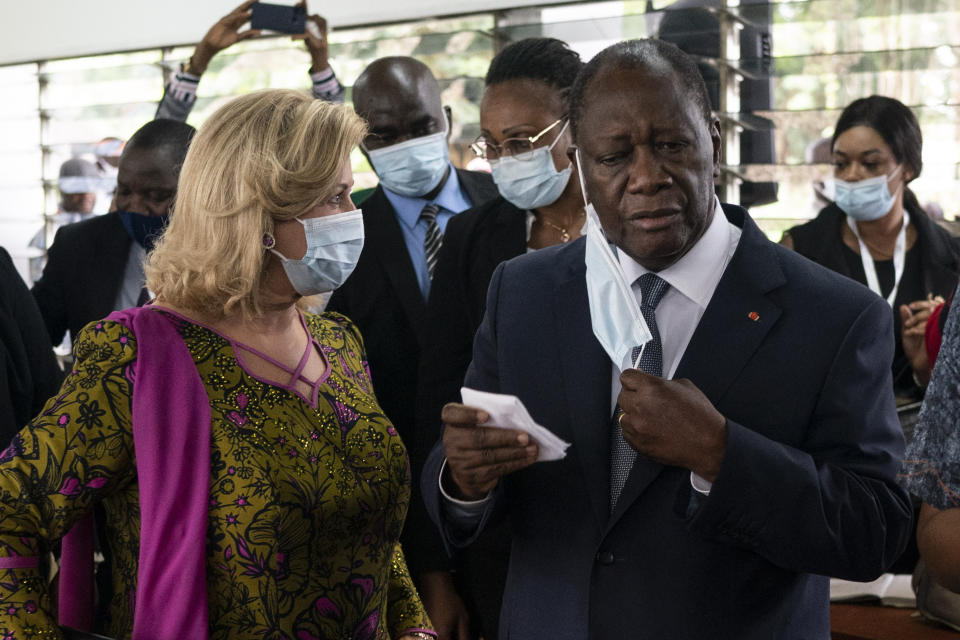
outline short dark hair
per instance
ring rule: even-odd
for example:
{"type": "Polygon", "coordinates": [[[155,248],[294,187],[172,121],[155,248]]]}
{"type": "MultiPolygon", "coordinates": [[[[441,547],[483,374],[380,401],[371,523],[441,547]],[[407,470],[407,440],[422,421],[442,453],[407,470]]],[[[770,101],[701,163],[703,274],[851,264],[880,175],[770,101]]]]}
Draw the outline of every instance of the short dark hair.
{"type": "Polygon", "coordinates": [[[659,67],[665,62],[677,76],[678,85],[684,88],[689,98],[693,100],[708,125],[713,121],[708,93],[703,79],[694,60],[672,43],[654,39],[639,39],[619,42],[604,49],[586,64],[572,87],[570,98],[570,120],[572,132],[575,140],[581,119],[586,105],[587,91],[592,81],[600,72],[609,68],[659,67]]]}
{"type": "Polygon", "coordinates": [[[878,95],[874,95],[855,100],[844,109],[837,122],[831,141],[831,151],[834,147],[837,139],[843,132],[856,126],[866,126],[874,129],[891,149],[898,163],[906,164],[912,171],[915,177],[919,175],[922,169],[922,133],[917,120],[911,109],[896,99],[878,95]]]}
{"type": "Polygon", "coordinates": [[[511,43],[498,53],[491,62],[485,77],[485,87],[516,79],[528,79],[540,81],[558,90],[566,103],[569,92],[584,66],[579,54],[568,47],[567,43],[554,38],[538,37],[524,39],[511,43]]]}
{"type": "Polygon", "coordinates": [[[146,150],[154,150],[168,154],[169,159],[173,162],[177,175],[182,165],[191,141],[196,132],[195,128],[181,121],[161,118],[149,122],[136,131],[127,142],[124,152],[131,149],[146,150]]]}

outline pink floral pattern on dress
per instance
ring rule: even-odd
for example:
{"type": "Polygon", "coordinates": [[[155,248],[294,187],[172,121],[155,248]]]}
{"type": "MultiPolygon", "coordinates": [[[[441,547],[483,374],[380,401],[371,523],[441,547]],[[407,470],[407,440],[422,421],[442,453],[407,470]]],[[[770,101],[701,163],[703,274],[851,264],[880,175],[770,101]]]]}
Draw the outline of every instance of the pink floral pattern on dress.
{"type": "MultiPolygon", "coordinates": [[[[386,640],[430,625],[408,575],[398,540],[410,496],[406,448],[374,399],[358,330],[342,315],[307,316],[308,329],[322,346],[332,369],[315,409],[290,391],[256,380],[239,365],[229,342],[213,331],[168,315],[187,345],[208,393],[212,417],[207,579],[211,639],[260,638],[386,640]]],[[[112,551],[114,592],[127,596],[113,598],[99,630],[117,638],[130,637],[139,539],[139,514],[130,407],[137,338],[120,324],[103,321],[92,324],[76,340],[77,363],[58,396],[0,454],[0,525],[9,534],[0,536],[0,556],[35,556],[42,545],[62,535],[95,501],[103,501],[112,551]]],[[[48,594],[35,569],[0,570],[0,634],[0,638],[29,638],[53,630],[48,594]]]]}

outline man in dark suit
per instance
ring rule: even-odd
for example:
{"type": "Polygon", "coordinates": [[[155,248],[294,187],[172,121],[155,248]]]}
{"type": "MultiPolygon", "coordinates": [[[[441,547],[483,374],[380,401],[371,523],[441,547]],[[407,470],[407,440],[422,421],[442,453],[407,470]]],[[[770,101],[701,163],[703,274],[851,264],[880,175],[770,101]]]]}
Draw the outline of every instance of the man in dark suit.
{"type": "Polygon", "coordinates": [[[116,211],[62,227],[57,231],[41,278],[34,284],[32,291],[53,344],[59,344],[68,330],[72,338],[89,322],[106,317],[110,312],[142,303],[145,298],[143,266],[149,229],[160,230],[176,194],[177,180],[194,128],[182,122],[160,119],[146,124],[131,137],[121,157],[115,199],[116,211]]]}
{"type": "MultiPolygon", "coordinates": [[[[419,450],[415,427],[415,409],[421,341],[430,337],[420,335],[433,268],[448,220],[458,213],[497,195],[489,175],[454,169],[449,159],[450,111],[442,106],[439,85],[427,66],[407,56],[377,59],[364,70],[353,87],[354,109],[369,122],[370,132],[361,145],[381,183],[362,204],[366,243],[356,268],[345,284],[333,293],[327,308],[347,315],[359,326],[364,338],[373,382],[379,403],[398,430],[412,454],[419,450]]],[[[431,618],[444,640],[458,629],[465,638],[466,621],[463,604],[453,589],[444,550],[415,490],[402,540],[410,567],[431,618]]],[[[415,488],[423,460],[411,457],[415,488]]]]}
{"type": "Polygon", "coordinates": [[[536,421],[572,444],[564,460],[534,464],[539,447],[523,431],[477,426],[489,417],[480,409],[452,404],[443,408],[445,430],[423,473],[423,494],[450,547],[468,545],[492,518],[509,517],[514,541],[500,627],[500,638],[801,639],[829,637],[828,575],[863,581],[877,577],[902,549],[910,531],[910,500],[894,481],[904,449],[889,383],[893,342],[889,307],[873,293],[769,242],[743,209],[716,201],[713,179],[719,175],[721,137],[694,61],[661,41],[629,41],[608,48],[589,63],[572,90],[571,123],[588,194],[617,256],[651,333],[634,369],[612,361],[598,339],[612,300],[597,292],[598,263],[584,264],[589,238],[515,258],[499,267],[491,283],[485,319],[477,335],[466,386],[518,396],[536,421]]]}
{"type": "Polygon", "coordinates": [[[6,448],[15,434],[32,418],[38,414],[48,399],[58,391],[62,377],[51,344],[34,301],[7,252],[0,246],[0,447],[6,448]]]}

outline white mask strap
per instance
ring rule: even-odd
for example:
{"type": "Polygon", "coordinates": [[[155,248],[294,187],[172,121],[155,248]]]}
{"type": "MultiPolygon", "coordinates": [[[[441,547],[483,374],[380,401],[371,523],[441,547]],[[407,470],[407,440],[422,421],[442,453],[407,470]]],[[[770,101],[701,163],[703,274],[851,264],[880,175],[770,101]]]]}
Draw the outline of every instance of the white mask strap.
{"type": "Polygon", "coordinates": [[[589,205],[585,185],[584,174],[583,174],[581,157],[579,152],[579,148],[575,148],[575,153],[578,176],[581,187],[581,193],[585,208],[589,205]]]}
{"type": "Polygon", "coordinates": [[[567,120],[557,135],[555,139],[547,148],[552,151],[552,150],[556,145],[568,127],[569,123],[569,120],[567,120]]]}

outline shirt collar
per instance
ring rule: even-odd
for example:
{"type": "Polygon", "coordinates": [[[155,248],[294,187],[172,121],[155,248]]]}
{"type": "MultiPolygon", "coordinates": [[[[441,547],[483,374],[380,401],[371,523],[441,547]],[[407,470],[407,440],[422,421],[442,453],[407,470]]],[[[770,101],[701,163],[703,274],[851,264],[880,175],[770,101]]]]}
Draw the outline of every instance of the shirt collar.
{"type": "MultiPolygon", "coordinates": [[[[694,302],[703,309],[707,306],[736,246],[736,242],[732,235],[731,224],[727,219],[716,196],[712,220],[706,231],[691,249],[675,263],[656,274],[668,282],[672,288],[694,302]]],[[[627,255],[617,247],[617,254],[628,282],[632,285],[641,275],[650,272],[627,255]]]]}
{"type": "Polygon", "coordinates": [[[460,185],[455,167],[450,163],[450,172],[438,195],[432,200],[427,200],[423,198],[403,196],[383,187],[384,192],[388,200],[393,206],[401,223],[409,229],[413,228],[417,223],[424,206],[431,203],[437,204],[443,210],[456,213],[462,210],[460,194],[460,185]]]}

